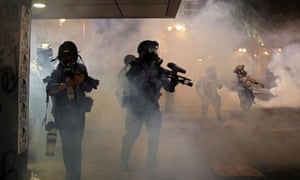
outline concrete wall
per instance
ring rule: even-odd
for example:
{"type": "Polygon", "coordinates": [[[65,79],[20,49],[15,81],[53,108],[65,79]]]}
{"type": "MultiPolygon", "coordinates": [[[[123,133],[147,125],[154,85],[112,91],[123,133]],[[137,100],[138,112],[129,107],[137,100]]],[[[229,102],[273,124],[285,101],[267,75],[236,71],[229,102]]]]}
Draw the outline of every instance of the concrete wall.
{"type": "Polygon", "coordinates": [[[31,0],[0,0],[0,84],[0,156],[1,160],[0,167],[0,180],[9,180],[28,179],[24,176],[27,171],[27,151],[28,107],[29,61],[30,33],[31,11],[31,0]]]}

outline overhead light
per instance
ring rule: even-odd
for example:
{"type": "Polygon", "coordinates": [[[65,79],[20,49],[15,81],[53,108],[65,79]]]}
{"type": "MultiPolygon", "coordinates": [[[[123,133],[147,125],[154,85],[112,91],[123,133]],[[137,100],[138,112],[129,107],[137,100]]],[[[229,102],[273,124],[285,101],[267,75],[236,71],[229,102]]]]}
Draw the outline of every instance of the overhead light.
{"type": "Polygon", "coordinates": [[[43,49],[47,49],[51,48],[51,45],[48,43],[41,43],[39,46],[39,48],[43,49]]]}
{"type": "Polygon", "coordinates": [[[269,52],[265,51],[264,54],[264,55],[269,56],[270,55],[269,52]]]}
{"type": "Polygon", "coordinates": [[[172,26],[168,26],[167,29],[168,31],[172,31],[173,27],[172,26]]]}
{"type": "Polygon", "coordinates": [[[37,3],[33,3],[33,7],[38,8],[45,8],[46,6],[47,5],[41,2],[35,2],[37,3]]]}
{"type": "Polygon", "coordinates": [[[245,48],[239,48],[238,51],[243,53],[247,52],[247,49],[245,48]]]}
{"type": "Polygon", "coordinates": [[[181,25],[176,25],[175,27],[177,31],[185,31],[185,29],[186,31],[185,26],[181,25]]]}
{"type": "Polygon", "coordinates": [[[65,23],[66,19],[62,18],[63,19],[59,19],[59,25],[61,26],[65,23]]]}

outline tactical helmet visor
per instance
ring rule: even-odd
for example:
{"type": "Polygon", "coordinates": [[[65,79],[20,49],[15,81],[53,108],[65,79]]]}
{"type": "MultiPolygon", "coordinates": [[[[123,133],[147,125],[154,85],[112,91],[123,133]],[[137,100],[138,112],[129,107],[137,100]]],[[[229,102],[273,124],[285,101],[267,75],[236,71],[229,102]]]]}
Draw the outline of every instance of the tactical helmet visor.
{"type": "Polygon", "coordinates": [[[153,46],[148,48],[148,53],[153,53],[158,54],[158,46],[153,46]]]}
{"type": "Polygon", "coordinates": [[[66,50],[62,52],[62,58],[72,57],[76,57],[77,55],[77,53],[76,52],[72,52],[68,50],[66,50]]]}

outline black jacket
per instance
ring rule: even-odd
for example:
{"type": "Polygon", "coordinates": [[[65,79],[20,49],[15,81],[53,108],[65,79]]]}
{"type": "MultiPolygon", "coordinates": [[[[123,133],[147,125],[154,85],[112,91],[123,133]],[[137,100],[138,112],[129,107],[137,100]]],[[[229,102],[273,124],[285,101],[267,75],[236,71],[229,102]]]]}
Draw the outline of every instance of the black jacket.
{"type": "Polygon", "coordinates": [[[129,105],[133,106],[137,108],[143,107],[143,109],[148,108],[159,108],[158,101],[161,95],[160,91],[163,87],[166,91],[173,92],[176,84],[172,83],[163,72],[160,65],[157,61],[149,61],[145,59],[138,58],[137,60],[131,63],[131,69],[126,73],[129,83],[129,94],[128,101],[129,105]]]}
{"type": "MultiPolygon", "coordinates": [[[[90,101],[90,98],[86,97],[85,91],[86,92],[90,92],[92,88],[88,86],[90,85],[84,81],[84,82],[79,85],[71,87],[73,90],[74,95],[74,99],[72,99],[68,98],[68,91],[67,89],[60,92],[55,95],[51,98],[53,102],[52,112],[54,116],[54,117],[58,117],[61,113],[64,113],[70,111],[75,111],[79,113],[83,113],[87,111],[87,109],[92,107],[87,107],[88,105],[86,101],[90,101]]],[[[61,63],[59,63],[56,68],[51,74],[51,76],[50,80],[47,85],[46,90],[47,92],[54,88],[56,88],[59,84],[64,83],[66,82],[66,78],[73,78],[75,74],[82,74],[86,77],[88,77],[87,69],[86,68],[84,64],[76,63],[72,68],[68,67],[66,67],[61,63]]]]}

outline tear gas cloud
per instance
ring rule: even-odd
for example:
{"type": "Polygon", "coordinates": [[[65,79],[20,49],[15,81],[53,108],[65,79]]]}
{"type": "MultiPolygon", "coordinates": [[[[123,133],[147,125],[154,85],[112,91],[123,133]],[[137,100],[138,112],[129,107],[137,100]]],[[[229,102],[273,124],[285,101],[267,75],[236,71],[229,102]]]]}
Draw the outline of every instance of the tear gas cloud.
{"type": "MultiPolygon", "coordinates": [[[[195,15],[187,18],[179,14],[176,19],[100,19],[78,20],[68,20],[60,25],[58,20],[32,20],[31,49],[31,59],[35,59],[37,46],[43,42],[50,43],[53,47],[54,57],[56,57],[58,47],[64,40],[73,40],[77,45],[81,56],[89,71],[89,75],[100,80],[100,88],[90,94],[94,99],[94,106],[91,113],[87,113],[87,126],[96,132],[86,132],[87,136],[91,135],[95,136],[99,135],[99,139],[104,138],[114,150],[111,152],[119,152],[124,126],[125,111],[120,107],[115,96],[117,74],[123,66],[123,58],[129,54],[137,55],[136,49],[139,42],[147,39],[156,40],[160,43],[160,57],[164,60],[163,67],[169,62],[173,62],[187,70],[186,76],[191,78],[195,83],[203,74],[206,67],[213,64],[216,68],[218,75],[226,86],[220,92],[225,106],[221,109],[234,109],[239,108],[238,103],[237,92],[231,90],[235,80],[233,69],[238,64],[246,64],[246,70],[253,73],[256,65],[251,55],[242,56],[237,52],[238,48],[242,47],[248,39],[247,33],[236,15],[236,10],[234,6],[223,1],[207,1],[203,8],[195,15]],[[186,32],[167,31],[167,26],[177,23],[186,25],[186,32]],[[100,134],[104,129],[108,133],[104,136],[100,134]]],[[[296,98],[299,93],[299,80],[296,76],[300,69],[298,60],[300,56],[299,45],[284,47],[285,55],[283,59],[283,54],[275,53],[266,69],[274,73],[276,77],[276,86],[270,90],[276,97],[267,102],[258,101],[256,106],[294,106],[300,106],[296,98]]],[[[198,102],[194,88],[178,85],[177,90],[174,95],[175,99],[174,105],[188,103],[197,104],[198,102]]],[[[185,142],[190,142],[182,135],[183,153],[189,147],[185,142]]],[[[186,111],[196,111],[200,117],[200,107],[194,106],[186,111]]],[[[30,88],[31,94],[41,94],[36,89],[30,88]]],[[[194,157],[185,157],[191,160],[194,157]]],[[[184,110],[179,111],[184,114],[184,110]]],[[[43,104],[44,100],[39,103],[43,104]]]]}
{"type": "MultiPolygon", "coordinates": [[[[208,1],[197,15],[188,18],[179,16],[175,19],[110,19],[88,20],[68,20],[61,25],[58,20],[33,20],[32,24],[31,47],[31,59],[36,59],[36,48],[39,43],[45,42],[50,43],[53,47],[55,57],[57,53],[58,46],[65,40],[73,40],[78,46],[80,53],[89,69],[91,75],[101,80],[101,88],[105,89],[114,88],[116,75],[123,64],[123,59],[125,55],[130,54],[137,55],[136,48],[139,42],[146,39],[153,39],[160,42],[160,56],[164,61],[164,65],[168,62],[174,62],[187,70],[186,76],[191,77],[195,83],[202,74],[207,65],[212,65],[216,66],[219,75],[225,84],[230,89],[235,80],[232,71],[236,64],[246,64],[246,70],[255,76],[255,60],[248,55],[240,56],[237,52],[237,48],[242,47],[247,38],[247,32],[241,25],[241,21],[235,16],[237,11],[233,6],[222,1],[208,1]],[[186,32],[168,32],[166,29],[168,25],[173,25],[179,23],[186,25],[186,32]]],[[[289,105],[291,98],[284,96],[285,92],[290,92],[292,87],[295,87],[292,92],[296,91],[299,80],[293,75],[297,74],[299,65],[295,64],[297,57],[297,51],[293,50],[298,47],[287,47],[284,59],[280,53],[275,53],[267,69],[274,73],[277,78],[276,87],[271,91],[280,101],[285,106],[289,105]],[[285,72],[294,77],[285,78],[284,73],[285,72]],[[284,86],[283,82],[287,83],[290,82],[291,87],[284,86]]],[[[267,103],[261,102],[272,106],[273,101],[267,103]]],[[[264,80],[263,75],[257,78],[264,80]]],[[[278,107],[278,103],[274,102],[278,107]]],[[[297,102],[294,106],[298,106],[297,102]]]]}
{"type": "MultiPolygon", "coordinates": [[[[219,77],[230,87],[234,79],[232,71],[237,62],[235,55],[236,50],[247,37],[244,32],[238,26],[237,20],[232,17],[233,6],[222,2],[209,1],[199,13],[188,19],[184,17],[179,17],[175,19],[110,19],[88,20],[68,20],[61,25],[58,20],[32,20],[31,59],[35,58],[35,50],[39,43],[44,42],[50,43],[53,47],[54,57],[56,57],[58,47],[64,40],[73,40],[77,45],[84,62],[88,67],[90,76],[100,79],[100,89],[90,94],[95,100],[93,113],[88,114],[88,118],[97,119],[96,123],[102,123],[101,117],[122,120],[124,117],[124,112],[120,107],[114,94],[116,87],[116,80],[117,74],[123,65],[123,58],[128,54],[137,55],[136,49],[139,42],[146,39],[158,40],[160,44],[160,55],[164,62],[164,67],[169,62],[173,62],[187,70],[185,76],[190,77],[195,83],[202,76],[204,69],[209,65],[215,65],[218,71],[219,77]],[[186,31],[167,31],[167,26],[178,24],[186,25],[186,31]],[[106,117],[108,114],[115,117],[106,117]]],[[[180,104],[183,97],[190,100],[194,100],[197,98],[194,88],[179,85],[174,95],[176,100],[174,104],[180,104]]],[[[236,94],[231,92],[227,89],[223,88],[224,94],[232,104],[235,107],[238,101],[236,94]]],[[[32,94],[36,90],[31,89],[32,94]]],[[[164,97],[160,98],[163,102],[164,97]]]]}
{"type": "Polygon", "coordinates": [[[268,67],[271,72],[277,77],[275,82],[277,86],[271,88],[271,92],[275,97],[268,102],[263,102],[262,104],[269,107],[299,107],[300,103],[299,95],[300,91],[300,80],[298,75],[300,71],[300,65],[299,60],[300,56],[299,52],[300,48],[299,44],[292,44],[285,47],[282,52],[275,51],[271,62],[268,67]]]}

